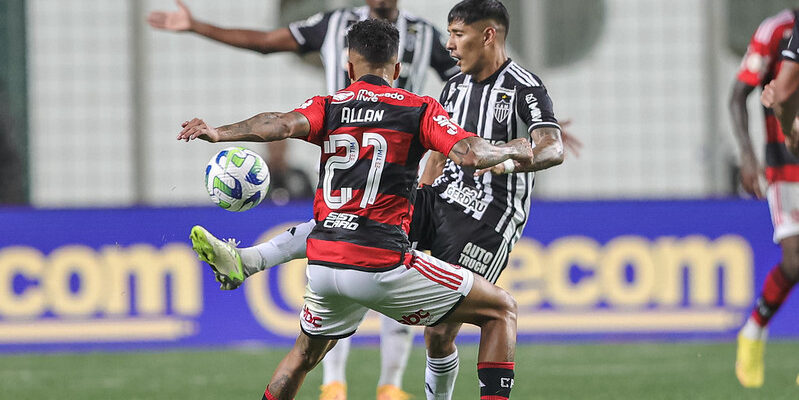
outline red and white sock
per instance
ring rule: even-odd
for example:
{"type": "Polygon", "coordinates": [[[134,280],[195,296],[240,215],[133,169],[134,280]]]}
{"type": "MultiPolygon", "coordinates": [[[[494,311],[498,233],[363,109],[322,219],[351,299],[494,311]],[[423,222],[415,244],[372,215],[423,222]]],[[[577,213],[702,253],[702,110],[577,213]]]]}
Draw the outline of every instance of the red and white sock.
{"type": "Polygon", "coordinates": [[[761,327],[765,327],[769,321],[786,299],[795,283],[787,278],[778,264],[769,272],[764,283],[760,297],[758,298],[751,314],[750,319],[755,321],[761,327]]]}

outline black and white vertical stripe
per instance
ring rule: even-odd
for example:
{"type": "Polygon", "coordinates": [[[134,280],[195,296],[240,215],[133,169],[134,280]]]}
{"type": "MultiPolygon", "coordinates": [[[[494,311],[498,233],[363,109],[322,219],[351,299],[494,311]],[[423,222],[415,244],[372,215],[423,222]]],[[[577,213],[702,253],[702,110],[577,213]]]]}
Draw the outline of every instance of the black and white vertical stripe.
{"type": "MultiPolygon", "coordinates": [[[[394,86],[418,93],[424,87],[433,49],[434,41],[439,40],[433,26],[428,22],[404,11],[400,10],[396,25],[400,33],[399,57],[402,67],[400,78],[396,81],[394,86]]],[[[365,6],[354,8],[345,8],[334,11],[330,16],[323,44],[320,51],[325,70],[328,94],[332,94],[348,86],[350,82],[347,71],[347,53],[346,32],[353,24],[369,18],[369,8],[365,6]]],[[[298,37],[297,33],[293,32],[294,36],[298,37]]]]}
{"type": "MultiPolygon", "coordinates": [[[[557,127],[557,123],[549,121],[531,122],[522,120],[518,105],[521,101],[519,91],[525,88],[541,87],[542,83],[536,76],[509,59],[495,74],[482,82],[475,82],[470,75],[459,74],[448,82],[442,94],[441,102],[454,120],[466,129],[493,143],[505,143],[513,139],[521,137],[530,139],[530,130],[540,126],[551,125],[557,127]]],[[[534,178],[534,173],[521,173],[505,175],[485,174],[475,180],[472,169],[460,167],[448,159],[443,173],[433,185],[441,197],[475,219],[495,229],[503,238],[502,246],[512,247],[519,238],[528,218],[534,178]],[[464,199],[472,203],[464,205],[464,199]]],[[[507,256],[496,257],[485,276],[490,281],[495,281],[506,262],[507,256]]]]}

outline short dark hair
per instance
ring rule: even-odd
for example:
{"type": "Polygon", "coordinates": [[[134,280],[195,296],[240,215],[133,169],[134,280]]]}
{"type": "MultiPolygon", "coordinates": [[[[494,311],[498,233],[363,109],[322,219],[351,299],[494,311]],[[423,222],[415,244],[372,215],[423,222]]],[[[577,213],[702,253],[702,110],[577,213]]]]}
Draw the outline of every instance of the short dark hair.
{"type": "Polygon", "coordinates": [[[509,29],[509,14],[505,6],[499,0],[464,0],[454,6],[450,11],[448,15],[448,23],[455,21],[462,21],[466,24],[469,25],[479,21],[488,20],[493,20],[504,28],[506,37],[509,29]]]}
{"type": "Polygon", "coordinates": [[[350,49],[355,51],[364,57],[370,64],[377,65],[381,65],[389,63],[393,58],[398,56],[399,33],[394,25],[384,20],[374,19],[368,19],[354,24],[350,29],[347,34],[348,45],[350,49]]]}

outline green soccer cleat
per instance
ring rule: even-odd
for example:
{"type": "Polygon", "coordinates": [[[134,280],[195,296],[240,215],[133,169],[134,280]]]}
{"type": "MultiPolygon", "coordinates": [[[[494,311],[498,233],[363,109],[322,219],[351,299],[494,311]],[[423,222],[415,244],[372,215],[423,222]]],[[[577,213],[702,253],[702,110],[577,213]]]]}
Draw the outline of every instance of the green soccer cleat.
{"type": "Polygon", "coordinates": [[[243,270],[242,261],[237,248],[238,243],[234,239],[230,239],[226,242],[219,239],[214,236],[204,228],[198,225],[192,228],[190,235],[193,249],[198,255],[200,260],[207,262],[211,267],[215,275],[216,280],[221,284],[219,289],[226,290],[232,290],[237,288],[242,284],[246,277],[243,270]]]}

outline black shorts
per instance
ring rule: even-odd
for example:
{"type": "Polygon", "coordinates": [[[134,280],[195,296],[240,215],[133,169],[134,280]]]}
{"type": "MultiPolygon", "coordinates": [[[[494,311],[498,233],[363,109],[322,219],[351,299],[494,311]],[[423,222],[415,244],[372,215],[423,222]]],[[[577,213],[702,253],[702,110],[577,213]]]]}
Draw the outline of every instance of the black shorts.
{"type": "Polygon", "coordinates": [[[491,227],[483,224],[440,198],[431,186],[425,186],[417,190],[409,236],[412,245],[419,250],[429,250],[433,256],[441,260],[464,267],[494,283],[507,265],[511,245],[491,227]]]}

